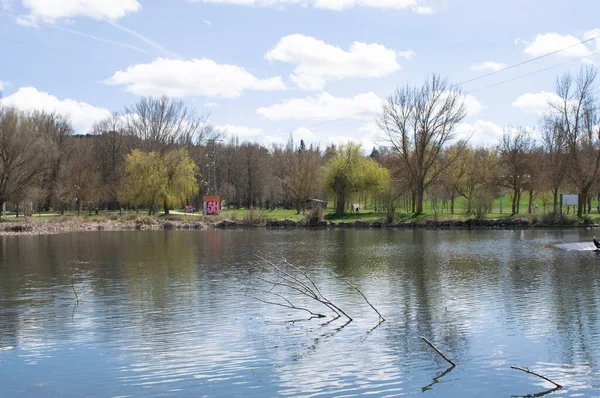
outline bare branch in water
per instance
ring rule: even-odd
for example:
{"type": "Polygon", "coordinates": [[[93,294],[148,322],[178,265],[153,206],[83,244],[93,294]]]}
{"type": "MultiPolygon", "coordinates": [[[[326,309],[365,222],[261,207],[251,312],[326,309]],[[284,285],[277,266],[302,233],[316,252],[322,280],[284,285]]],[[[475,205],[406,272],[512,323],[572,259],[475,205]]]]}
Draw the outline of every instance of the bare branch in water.
{"type": "Polygon", "coordinates": [[[563,386],[546,377],[534,371],[533,371],[526,367],[514,366],[511,365],[510,368],[522,371],[526,373],[532,374],[545,380],[555,385],[559,390],[563,386]]]}
{"type": "Polygon", "coordinates": [[[79,303],[79,301],[77,293],[75,287],[74,280],[72,277],[71,281],[72,285],[72,288],[74,292],[76,298],[77,306],[79,303]]]}
{"type": "MultiPolygon", "coordinates": [[[[325,306],[335,314],[335,320],[342,315],[351,321],[352,319],[345,311],[325,297],[321,292],[314,281],[301,269],[284,258],[279,258],[271,257],[259,252],[255,256],[261,261],[258,265],[264,269],[273,273],[275,277],[270,279],[259,277],[258,279],[271,285],[266,291],[261,292],[265,294],[274,294],[288,304],[277,303],[265,300],[258,300],[266,303],[273,304],[289,308],[300,309],[300,308],[290,303],[285,295],[304,296],[320,303],[325,306]]],[[[321,315],[304,308],[302,309],[316,316],[321,315]]],[[[249,296],[257,299],[255,296],[249,296]]]]}
{"type": "Polygon", "coordinates": [[[254,296],[248,295],[245,296],[252,298],[256,300],[264,303],[283,307],[292,309],[305,311],[309,313],[313,316],[315,317],[322,318],[326,317],[325,315],[317,313],[315,313],[305,308],[301,307],[294,306],[293,304],[286,304],[264,300],[254,296]]]}
{"type": "Polygon", "coordinates": [[[381,314],[369,301],[359,288],[354,285],[351,283],[345,280],[343,281],[352,287],[359,292],[366,302],[378,315],[380,320],[380,324],[385,321],[385,319],[381,314]]]}
{"type": "Polygon", "coordinates": [[[433,349],[444,359],[449,363],[450,363],[452,367],[455,367],[457,365],[450,359],[441,351],[431,342],[426,338],[422,336],[420,338],[433,349]]]}

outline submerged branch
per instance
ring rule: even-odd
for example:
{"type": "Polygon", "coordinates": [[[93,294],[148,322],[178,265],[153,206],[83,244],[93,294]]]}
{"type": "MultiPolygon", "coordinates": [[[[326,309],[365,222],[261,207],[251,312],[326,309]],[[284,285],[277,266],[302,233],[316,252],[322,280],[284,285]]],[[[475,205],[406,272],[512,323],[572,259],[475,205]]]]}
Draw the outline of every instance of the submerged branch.
{"type": "Polygon", "coordinates": [[[326,317],[325,315],[313,312],[308,309],[301,307],[294,306],[294,305],[288,302],[290,304],[286,304],[275,302],[264,300],[260,298],[254,296],[248,295],[245,296],[252,298],[256,300],[264,303],[283,307],[291,309],[304,311],[309,313],[313,316],[315,317],[322,318],[326,317]]]}
{"type": "Polygon", "coordinates": [[[352,287],[359,292],[366,302],[378,315],[380,319],[380,324],[385,321],[385,319],[381,314],[369,301],[359,288],[354,285],[351,283],[345,280],[343,281],[352,287]]]}
{"type": "Polygon", "coordinates": [[[526,367],[514,366],[511,365],[510,368],[522,371],[526,373],[532,374],[545,380],[555,385],[559,390],[563,386],[546,377],[534,371],[533,371],[526,367]]]}
{"type": "Polygon", "coordinates": [[[74,292],[76,300],[77,306],[79,303],[78,294],[77,294],[74,283],[74,279],[72,278],[71,280],[72,288],[74,292]]]}
{"type": "Polygon", "coordinates": [[[444,359],[449,363],[450,363],[452,367],[455,367],[457,365],[450,359],[441,351],[431,342],[426,338],[422,336],[420,338],[433,349],[444,359]]]}
{"type": "MultiPolygon", "coordinates": [[[[352,319],[345,311],[325,297],[321,292],[314,281],[301,269],[284,258],[272,258],[259,252],[255,255],[263,264],[257,263],[261,267],[274,273],[275,280],[259,277],[259,279],[271,285],[271,289],[262,292],[265,293],[277,294],[280,298],[289,301],[283,296],[284,292],[273,292],[277,288],[286,288],[294,293],[285,293],[298,296],[303,295],[325,306],[335,314],[335,319],[344,316],[351,321],[352,319]]],[[[294,306],[289,308],[298,308],[294,306]]]]}

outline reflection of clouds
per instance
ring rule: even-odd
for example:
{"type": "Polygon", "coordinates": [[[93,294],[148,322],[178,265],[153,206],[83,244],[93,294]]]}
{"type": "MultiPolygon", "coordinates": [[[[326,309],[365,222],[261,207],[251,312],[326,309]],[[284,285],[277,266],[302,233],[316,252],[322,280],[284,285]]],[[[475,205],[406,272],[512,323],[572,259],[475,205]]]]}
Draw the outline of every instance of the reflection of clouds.
{"type": "Polygon", "coordinates": [[[600,331],[600,287],[595,253],[568,253],[546,245],[587,239],[585,232],[501,231],[429,231],[395,230],[272,231],[256,230],[164,233],[84,234],[22,239],[0,249],[0,375],[15,367],[34,364],[76,374],[87,365],[86,382],[113,386],[121,395],[168,394],[223,396],[236,394],[248,396],[393,395],[415,395],[426,385],[437,396],[500,396],[541,391],[549,386],[541,379],[509,369],[509,365],[527,366],[565,385],[560,394],[588,396],[599,389],[600,331]],[[242,296],[240,282],[253,284],[260,272],[249,265],[254,250],[285,256],[308,271],[328,298],[344,307],[356,320],[338,331],[344,321],[306,320],[303,314],[263,304],[242,296]],[[420,334],[426,336],[459,365],[453,371],[432,384],[447,364],[419,339],[420,334]],[[388,320],[368,334],[378,318],[356,291],[342,283],[343,278],[357,285],[388,320]],[[74,276],[81,303],[75,312],[70,277],[74,276]]]}

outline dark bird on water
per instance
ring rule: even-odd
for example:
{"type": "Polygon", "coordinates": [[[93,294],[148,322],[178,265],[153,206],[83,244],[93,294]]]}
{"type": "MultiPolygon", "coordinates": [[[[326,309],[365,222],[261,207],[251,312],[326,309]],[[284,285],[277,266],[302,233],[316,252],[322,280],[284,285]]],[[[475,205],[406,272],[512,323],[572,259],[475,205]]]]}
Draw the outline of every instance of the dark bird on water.
{"type": "Polygon", "coordinates": [[[594,235],[593,240],[593,242],[597,249],[600,249],[600,243],[595,237],[594,235]]]}

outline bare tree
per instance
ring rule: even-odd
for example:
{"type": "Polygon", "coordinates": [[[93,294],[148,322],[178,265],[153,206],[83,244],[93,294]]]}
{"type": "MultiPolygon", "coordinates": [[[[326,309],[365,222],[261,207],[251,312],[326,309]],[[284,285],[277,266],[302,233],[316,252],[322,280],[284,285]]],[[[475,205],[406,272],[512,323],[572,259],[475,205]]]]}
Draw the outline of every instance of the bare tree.
{"type": "Polygon", "coordinates": [[[45,150],[50,159],[50,163],[44,175],[43,179],[42,188],[45,192],[44,207],[48,208],[53,207],[63,210],[60,198],[60,185],[64,183],[64,176],[66,164],[70,156],[71,146],[68,145],[68,139],[73,133],[73,128],[71,122],[68,117],[54,113],[50,113],[42,111],[34,111],[30,116],[38,135],[42,137],[46,142],[45,150]]]}
{"type": "Polygon", "coordinates": [[[310,196],[315,194],[320,184],[320,156],[318,152],[309,151],[305,148],[301,148],[296,151],[288,151],[287,156],[290,156],[291,166],[291,170],[284,180],[284,183],[295,203],[297,213],[306,211],[306,203],[310,196]]]}
{"type": "Polygon", "coordinates": [[[558,212],[558,192],[565,178],[567,169],[567,149],[566,138],[562,126],[562,118],[556,114],[548,113],[541,118],[542,138],[541,140],[543,152],[542,168],[543,180],[547,188],[551,189],[553,197],[553,212],[556,216],[558,212]]]}
{"type": "Polygon", "coordinates": [[[123,117],[119,114],[115,112],[112,116],[97,123],[93,127],[93,131],[97,138],[94,143],[94,150],[91,158],[97,163],[101,179],[109,206],[113,208],[117,206],[121,179],[122,175],[120,168],[126,155],[128,139],[126,135],[125,124],[123,117]]]}
{"type": "Polygon", "coordinates": [[[530,178],[528,157],[533,147],[533,142],[528,131],[521,127],[505,131],[502,137],[498,150],[501,164],[500,175],[500,185],[501,185],[511,190],[512,204],[511,213],[516,214],[519,212],[521,195],[529,178],[530,178]]]}
{"type": "Polygon", "coordinates": [[[35,134],[35,126],[30,118],[14,109],[0,107],[0,213],[5,202],[10,201],[20,202],[26,194],[38,181],[46,167],[46,153],[39,137],[35,134]]]}
{"type": "Polygon", "coordinates": [[[164,152],[167,148],[177,145],[189,146],[193,144],[202,144],[214,130],[208,125],[208,115],[197,115],[194,109],[190,109],[181,101],[164,96],[159,98],[143,97],[132,107],[125,107],[124,113],[127,131],[137,140],[137,146],[146,151],[157,151],[164,152]]]}
{"type": "MultiPolygon", "coordinates": [[[[411,86],[407,85],[397,89],[395,94],[389,97],[378,120],[379,127],[385,132],[387,141],[400,156],[405,165],[415,191],[416,213],[423,213],[424,192],[436,179],[443,170],[453,164],[454,159],[450,159],[441,167],[436,167],[436,163],[443,149],[454,137],[455,127],[466,117],[466,109],[464,96],[461,90],[438,76],[434,75],[420,87],[411,86]]],[[[465,140],[458,153],[467,145],[465,140]]]]}
{"type": "Polygon", "coordinates": [[[580,71],[575,81],[568,72],[557,79],[556,86],[556,92],[560,98],[560,102],[550,104],[557,118],[558,127],[564,135],[569,154],[570,178],[579,191],[580,197],[577,215],[581,218],[585,205],[585,200],[588,196],[589,192],[597,177],[600,166],[600,120],[598,112],[598,97],[595,84],[597,70],[592,67],[586,67],[580,71]]]}

